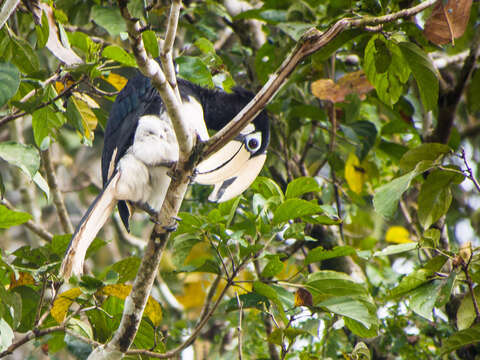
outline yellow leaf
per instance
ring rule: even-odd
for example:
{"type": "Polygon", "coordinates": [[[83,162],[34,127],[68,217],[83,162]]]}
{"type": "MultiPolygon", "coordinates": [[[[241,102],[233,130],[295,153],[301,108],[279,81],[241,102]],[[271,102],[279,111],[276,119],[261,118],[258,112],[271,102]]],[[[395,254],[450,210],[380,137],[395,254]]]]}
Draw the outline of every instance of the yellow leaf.
{"type": "Polygon", "coordinates": [[[66,291],[59,295],[55,301],[50,311],[52,316],[58,323],[62,323],[65,318],[67,312],[72,303],[82,294],[81,290],[77,287],[78,288],[73,288],[66,291]]]}
{"type": "Polygon", "coordinates": [[[34,284],[34,280],[31,274],[24,272],[20,272],[19,275],[18,279],[16,278],[14,273],[12,272],[10,276],[10,284],[9,289],[12,289],[19,286],[25,285],[34,284]]]}
{"type": "MultiPolygon", "coordinates": [[[[158,326],[161,322],[162,318],[162,310],[160,304],[150,296],[149,297],[144,311],[144,315],[148,317],[152,322],[154,326],[158,326]]],[[[102,292],[106,295],[113,296],[123,300],[129,295],[132,289],[132,285],[120,284],[116,284],[114,285],[108,285],[102,288],[102,292]]]]}
{"type": "Polygon", "coordinates": [[[396,243],[398,244],[414,242],[409,238],[409,233],[407,229],[402,226],[392,226],[387,230],[385,238],[387,242],[396,243]]]}
{"type": "Polygon", "coordinates": [[[184,261],[184,265],[194,264],[201,261],[202,262],[206,259],[213,259],[212,249],[210,243],[206,242],[205,240],[194,245],[190,251],[189,255],[187,257],[184,261]]]}
{"type": "Polygon", "coordinates": [[[348,184],[351,190],[359,195],[362,191],[363,185],[365,181],[366,175],[365,169],[361,166],[359,160],[353,152],[349,154],[347,161],[345,165],[345,177],[348,184]]]}
{"type": "Polygon", "coordinates": [[[183,305],[185,309],[190,309],[200,307],[203,305],[209,286],[211,282],[207,280],[200,280],[198,281],[185,283],[183,290],[183,295],[177,295],[176,297],[179,302],[183,305]]]}
{"type": "Polygon", "coordinates": [[[96,116],[85,101],[75,96],[71,98],[78,111],[81,117],[84,132],[83,136],[89,140],[93,140],[94,135],[93,130],[97,127],[98,120],[96,116]]]}
{"type": "Polygon", "coordinates": [[[110,72],[110,73],[107,78],[103,77],[103,78],[116,88],[118,91],[122,90],[124,86],[125,86],[128,80],[124,77],[120,75],[110,72]]]}

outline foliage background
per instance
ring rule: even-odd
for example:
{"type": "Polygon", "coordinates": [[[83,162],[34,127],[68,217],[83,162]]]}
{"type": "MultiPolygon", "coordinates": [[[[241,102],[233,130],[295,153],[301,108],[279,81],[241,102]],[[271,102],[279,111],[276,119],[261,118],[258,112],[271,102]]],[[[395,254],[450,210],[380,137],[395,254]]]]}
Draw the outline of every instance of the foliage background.
{"type": "MultiPolygon", "coordinates": [[[[273,124],[267,163],[261,176],[242,197],[221,205],[207,203],[209,188],[193,185],[183,205],[180,226],[163,257],[157,281],[133,347],[160,353],[181,344],[216,301],[219,305],[189,350],[198,358],[367,358],[384,359],[477,358],[480,351],[480,316],[476,302],[479,294],[478,217],[477,149],[480,118],[480,76],[475,55],[471,64],[468,55],[479,53],[478,2],[462,2],[472,10],[460,17],[467,30],[451,44],[434,45],[420,29],[433,13],[430,9],[411,19],[385,24],[380,31],[348,30],[328,47],[303,61],[267,108],[273,124]],[[354,72],[353,82],[338,80],[354,72]],[[339,88],[319,79],[334,79],[339,88]]],[[[3,200],[0,208],[1,248],[0,275],[0,353],[29,335],[29,346],[14,348],[18,358],[86,358],[92,347],[108,340],[118,326],[126,294],[140,262],[144,242],[152,227],[145,215],[136,213],[131,235],[124,232],[115,213],[89,252],[88,275],[60,289],[56,273],[73,229],[101,187],[99,164],[106,117],[115,97],[136,66],[125,37],[125,24],[114,1],[61,0],[43,3],[55,10],[38,14],[35,2],[22,2],[0,31],[0,169],[3,200]],[[51,31],[58,31],[57,51],[64,49],[72,65],[63,65],[46,44],[51,31]]],[[[351,16],[379,16],[413,6],[416,1],[277,1],[265,0],[235,11],[236,1],[184,1],[175,47],[179,75],[202,85],[230,89],[235,83],[256,92],[267,80],[310,26],[325,31],[334,21],[351,16]]],[[[170,2],[155,1],[145,11],[143,1],[130,1],[129,10],[150,25],[142,35],[150,55],[158,56],[157,36],[163,35],[170,2]]]]}

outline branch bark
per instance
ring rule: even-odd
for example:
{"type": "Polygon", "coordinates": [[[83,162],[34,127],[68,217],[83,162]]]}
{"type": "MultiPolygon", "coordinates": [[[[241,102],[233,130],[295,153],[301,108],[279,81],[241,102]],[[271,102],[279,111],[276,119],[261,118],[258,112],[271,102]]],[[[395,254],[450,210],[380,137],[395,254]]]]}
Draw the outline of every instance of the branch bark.
{"type": "Polygon", "coordinates": [[[52,193],[53,199],[59,218],[62,228],[65,233],[73,233],[74,229],[70,219],[64,202],[63,197],[58,187],[58,183],[54,167],[52,163],[51,156],[51,152],[50,148],[44,151],[41,151],[41,156],[44,169],[49,187],[52,193]]]}

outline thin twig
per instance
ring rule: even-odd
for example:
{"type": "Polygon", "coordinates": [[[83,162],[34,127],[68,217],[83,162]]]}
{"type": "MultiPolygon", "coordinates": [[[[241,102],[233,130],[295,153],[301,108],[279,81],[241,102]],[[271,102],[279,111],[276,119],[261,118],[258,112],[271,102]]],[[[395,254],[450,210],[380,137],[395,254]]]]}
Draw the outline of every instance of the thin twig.
{"type": "Polygon", "coordinates": [[[468,161],[466,158],[466,154],[464,149],[462,147],[461,152],[461,157],[466,167],[467,177],[472,181],[478,192],[480,192],[480,185],[476,178],[475,177],[471,168],[469,165],[468,161]]]}
{"type": "Polygon", "coordinates": [[[64,233],[73,233],[74,229],[64,203],[63,196],[59,190],[57,178],[51,158],[51,152],[50,148],[40,152],[41,156],[43,165],[48,184],[53,198],[53,202],[55,205],[59,218],[64,233]]]}
{"type": "MultiPolygon", "coordinates": [[[[68,86],[63,89],[59,94],[50,100],[42,103],[35,107],[33,111],[43,108],[52,104],[56,101],[61,98],[68,93],[81,82],[84,80],[85,76],[83,74],[78,81],[74,82],[68,86]]],[[[18,111],[10,115],[5,116],[2,118],[0,118],[0,128],[6,124],[11,121],[24,116],[29,113],[25,111],[19,112],[18,111]]],[[[56,74],[54,79],[52,76],[52,82],[56,78],[56,74]]]]}
{"type": "Polygon", "coordinates": [[[479,323],[480,321],[480,312],[479,307],[474,291],[474,283],[470,276],[469,271],[469,266],[471,262],[471,260],[473,256],[472,252],[470,252],[470,256],[467,262],[462,265],[462,269],[465,275],[466,281],[468,285],[469,289],[470,295],[471,296],[474,309],[476,315],[475,319],[475,323],[479,323]]]}
{"type": "Polygon", "coordinates": [[[243,304],[240,300],[238,293],[239,292],[235,292],[236,297],[238,306],[239,308],[239,323],[237,328],[238,338],[238,359],[241,360],[243,359],[242,346],[243,343],[242,338],[242,329],[243,309],[243,304]]]}

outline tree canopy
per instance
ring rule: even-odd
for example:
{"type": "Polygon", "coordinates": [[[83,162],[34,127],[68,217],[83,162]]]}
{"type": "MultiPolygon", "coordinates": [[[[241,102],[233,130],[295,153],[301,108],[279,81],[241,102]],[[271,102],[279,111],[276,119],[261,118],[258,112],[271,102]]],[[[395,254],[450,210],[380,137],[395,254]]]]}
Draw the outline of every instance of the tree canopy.
{"type": "Polygon", "coordinates": [[[220,1],[4,0],[0,12],[0,207],[0,357],[15,355],[35,359],[47,354],[56,359],[158,358],[233,359],[476,359],[480,353],[480,286],[478,146],[480,132],[479,3],[471,0],[414,1],[396,0],[228,0],[220,1]],[[152,80],[167,105],[184,157],[158,220],[161,225],[180,217],[177,231],[163,234],[145,213],[136,213],[127,234],[116,211],[87,251],[86,274],[66,283],[57,273],[76,225],[101,188],[100,161],[105,125],[115,97],[138,69],[152,80]],[[271,139],[263,172],[243,195],[222,204],[208,203],[209,187],[189,183],[196,163],[232,138],[264,107],[271,120],[271,139]],[[240,115],[205,143],[195,143],[194,134],[182,133],[174,75],[205,87],[229,90],[238,85],[258,94],[240,115]]]}

